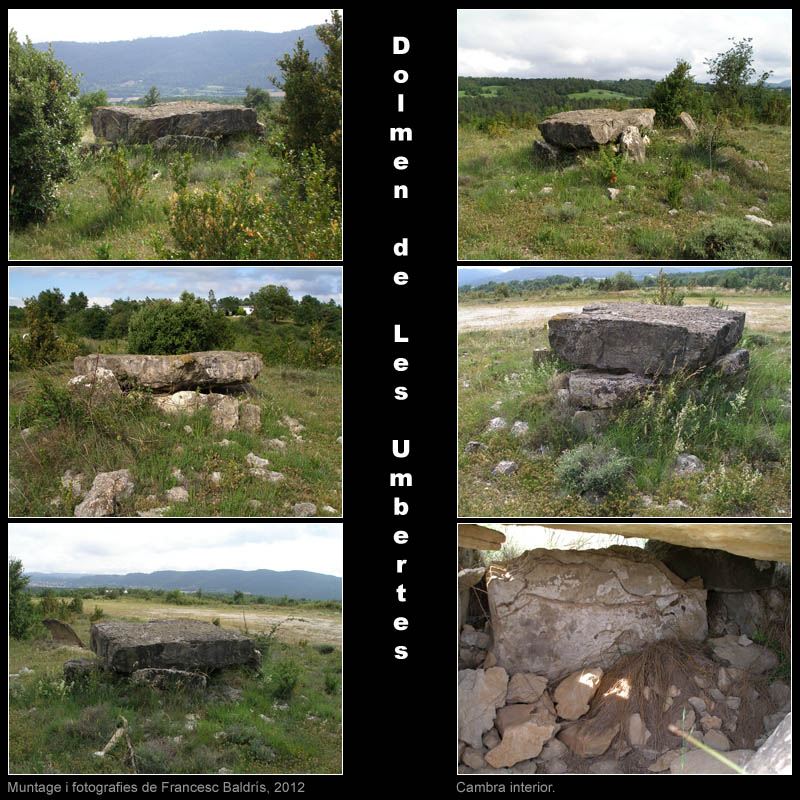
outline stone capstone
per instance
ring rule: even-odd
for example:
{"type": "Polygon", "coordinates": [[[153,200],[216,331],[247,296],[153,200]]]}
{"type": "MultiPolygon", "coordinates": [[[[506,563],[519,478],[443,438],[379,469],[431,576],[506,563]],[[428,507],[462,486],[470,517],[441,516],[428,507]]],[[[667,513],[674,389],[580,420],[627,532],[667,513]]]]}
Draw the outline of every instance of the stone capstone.
{"type": "Polygon", "coordinates": [[[135,486],[129,470],[123,469],[116,471],[98,474],[95,478],[83,501],[75,507],[74,516],[79,517],[105,517],[114,516],[119,512],[120,501],[129,497],[133,494],[135,486]]]}
{"type": "Polygon", "coordinates": [[[92,114],[92,125],[95,136],[114,142],[135,143],[151,143],[166,136],[217,137],[243,133],[259,133],[256,110],[238,106],[201,102],[181,102],[162,103],[149,107],[97,107],[92,114]]]}
{"type": "Polygon", "coordinates": [[[655,114],[655,109],[630,109],[622,111],[607,109],[589,109],[564,112],[553,115],[539,123],[539,128],[546,142],[561,148],[576,149],[589,148],[617,141],[627,126],[634,126],[639,129],[653,127],[655,114]]]}
{"type": "Polygon", "coordinates": [[[562,358],[579,366],[632,372],[641,375],[668,375],[683,369],[695,369],[710,364],[732,350],[742,335],[745,313],[700,306],[664,306],[653,304],[620,303],[586,306],[581,313],[564,313],[549,319],[549,339],[552,349],[562,358]]]}
{"type": "Polygon", "coordinates": [[[496,663],[511,673],[532,672],[556,681],[590,663],[606,670],[622,654],[639,649],[645,644],[668,638],[702,641],[707,635],[706,591],[689,585],[645,551],[638,548],[615,546],[604,550],[566,551],[539,549],[530,551],[501,565],[491,566],[487,572],[487,589],[496,663]]]}
{"type": "Polygon", "coordinates": [[[137,387],[149,388],[156,392],[174,392],[185,390],[239,387],[255,379],[263,368],[263,362],[260,354],[230,351],[206,351],[179,355],[94,354],[74,358],[74,369],[77,375],[89,374],[100,368],[110,370],[121,386],[126,389],[137,387]]]}
{"type": "Polygon", "coordinates": [[[158,620],[142,623],[120,622],[99,622],[91,626],[90,646],[106,667],[116,672],[130,674],[143,669],[173,669],[207,672],[228,667],[241,666],[258,667],[262,657],[255,647],[253,640],[235,631],[224,629],[210,623],[190,620],[158,620]]]}
{"type": "Polygon", "coordinates": [[[460,670],[458,674],[458,706],[459,740],[475,748],[482,748],[482,735],[493,727],[497,709],[503,707],[506,701],[508,678],[506,670],[500,667],[493,667],[487,670],[479,669],[460,670]]]}

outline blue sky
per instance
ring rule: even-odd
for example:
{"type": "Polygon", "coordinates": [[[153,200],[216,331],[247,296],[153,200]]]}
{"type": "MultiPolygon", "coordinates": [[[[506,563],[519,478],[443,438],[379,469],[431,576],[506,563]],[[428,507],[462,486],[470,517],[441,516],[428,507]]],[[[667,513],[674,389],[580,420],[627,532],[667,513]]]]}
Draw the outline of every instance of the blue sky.
{"type": "Polygon", "coordinates": [[[563,10],[507,9],[463,9],[458,12],[458,74],[462,76],[492,76],[536,78],[575,77],[597,79],[639,78],[659,80],[672,70],[679,57],[690,62],[696,80],[704,82],[709,79],[703,61],[729,48],[728,38],[752,37],[755,57],[754,67],[759,71],[774,70],[772,81],[779,82],[791,78],[792,9],[613,9],[604,8],[563,10]]]}
{"type": "Polygon", "coordinates": [[[308,293],[324,302],[332,298],[338,303],[342,303],[342,269],[337,267],[199,267],[120,267],[13,267],[9,269],[9,305],[22,306],[24,298],[33,296],[45,289],[58,288],[67,296],[72,292],[84,292],[95,305],[108,305],[115,298],[142,299],[146,297],[177,299],[184,290],[205,297],[211,289],[218,298],[231,295],[241,297],[267,284],[285,285],[297,300],[308,293]]]}

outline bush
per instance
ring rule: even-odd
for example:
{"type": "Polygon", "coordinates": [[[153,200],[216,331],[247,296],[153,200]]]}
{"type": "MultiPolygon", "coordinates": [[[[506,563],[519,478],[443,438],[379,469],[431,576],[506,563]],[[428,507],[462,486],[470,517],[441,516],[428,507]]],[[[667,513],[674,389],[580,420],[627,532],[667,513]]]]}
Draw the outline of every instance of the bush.
{"type": "Polygon", "coordinates": [[[196,260],[219,259],[336,259],[341,257],[341,209],[336,197],[334,177],[316,148],[297,157],[284,151],[278,170],[279,183],[276,196],[268,199],[254,191],[255,164],[243,165],[237,183],[224,188],[214,182],[209,189],[191,192],[185,186],[170,199],[167,211],[170,233],[175,247],[168,247],[161,241],[154,243],[159,256],[169,259],[196,260]]]}
{"type": "Polygon", "coordinates": [[[332,672],[326,672],[324,675],[324,690],[326,694],[332,695],[336,693],[339,683],[338,676],[332,672]]]}
{"type": "Polygon", "coordinates": [[[657,229],[638,227],[631,230],[629,236],[632,245],[640,254],[648,258],[661,258],[670,257],[675,247],[675,240],[670,232],[657,229]]]}
{"type": "Polygon", "coordinates": [[[27,590],[29,579],[23,572],[23,566],[20,560],[9,559],[9,635],[15,639],[23,639],[29,637],[33,627],[37,621],[35,610],[27,590]]]}
{"type": "Polygon", "coordinates": [[[673,70],[663,79],[656,84],[644,105],[656,109],[656,121],[659,125],[668,127],[677,124],[679,114],[684,111],[693,114],[697,113],[702,106],[701,99],[702,90],[696,84],[690,72],[691,66],[687,61],[679,60],[673,70]]]}
{"type": "Polygon", "coordinates": [[[36,379],[35,389],[25,398],[19,413],[18,423],[21,427],[40,426],[45,428],[54,427],[59,424],[66,423],[74,427],[83,427],[87,422],[85,405],[75,398],[66,387],[58,384],[47,376],[39,375],[36,379]]]}
{"type": "Polygon", "coordinates": [[[84,122],[89,123],[94,109],[100,106],[104,106],[108,104],[108,97],[106,91],[102,90],[81,94],[78,100],[78,105],[81,111],[84,122]]]}
{"type": "Polygon", "coordinates": [[[104,611],[101,607],[95,605],[94,610],[90,616],[90,622],[95,622],[101,620],[105,616],[104,611]]]}
{"type": "Polygon", "coordinates": [[[146,193],[152,171],[151,152],[149,148],[143,148],[135,154],[130,153],[124,146],[119,145],[106,156],[103,173],[99,176],[99,180],[105,186],[111,208],[118,213],[125,213],[141,201],[146,193]]]}
{"type": "Polygon", "coordinates": [[[13,227],[21,227],[47,218],[57,205],[57,190],[59,183],[74,178],[78,143],[82,132],[81,109],[75,100],[79,93],[77,80],[65,65],[54,57],[52,50],[45,52],[37,51],[28,38],[24,44],[19,43],[16,32],[12,29],[9,33],[9,204],[10,222],[13,227]]]}
{"type": "Polygon", "coordinates": [[[128,340],[130,352],[145,354],[179,354],[223,348],[231,342],[231,334],[223,315],[212,311],[208,303],[185,291],[177,303],[167,300],[157,300],[145,305],[130,317],[128,340]]]}
{"type": "Polygon", "coordinates": [[[787,259],[791,257],[791,225],[788,223],[778,223],[769,228],[766,233],[770,250],[775,256],[787,259]]]}
{"type": "Polygon", "coordinates": [[[653,303],[658,305],[683,306],[685,294],[679,292],[677,288],[671,285],[663,270],[659,270],[657,282],[656,292],[652,299],[653,303]]]}
{"type": "Polygon", "coordinates": [[[582,494],[590,492],[606,494],[625,480],[630,466],[630,459],[620,455],[616,449],[590,443],[585,443],[575,448],[564,452],[560,457],[556,465],[556,475],[566,489],[582,494]]]}
{"type": "Polygon", "coordinates": [[[15,335],[11,337],[9,348],[9,368],[14,369],[21,369],[39,367],[58,362],[73,359],[78,353],[77,345],[58,336],[53,322],[39,301],[31,299],[26,301],[24,313],[27,330],[23,336],[15,335]]]}
{"type": "Polygon", "coordinates": [[[704,486],[711,496],[709,504],[712,513],[720,515],[752,515],[762,491],[763,481],[763,476],[761,472],[747,463],[743,463],[729,467],[721,465],[714,471],[708,475],[704,482],[704,486]]]}
{"type": "Polygon", "coordinates": [[[768,256],[769,240],[761,227],[751,223],[747,224],[737,219],[721,216],[702,228],[689,234],[682,248],[682,257],[690,259],[729,260],[763,259],[768,256]]]}
{"type": "Polygon", "coordinates": [[[277,700],[287,702],[293,694],[299,679],[300,673],[300,667],[293,661],[289,660],[279,662],[275,667],[271,674],[271,682],[272,696],[277,700]]]}

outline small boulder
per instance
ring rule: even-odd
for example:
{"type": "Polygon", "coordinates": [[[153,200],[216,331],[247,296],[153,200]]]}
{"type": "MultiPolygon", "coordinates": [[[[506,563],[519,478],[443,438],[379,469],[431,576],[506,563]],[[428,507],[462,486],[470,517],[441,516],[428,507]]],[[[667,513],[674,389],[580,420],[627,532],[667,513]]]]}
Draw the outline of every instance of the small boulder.
{"type": "Polygon", "coordinates": [[[95,659],[72,659],[65,662],[63,666],[63,672],[65,683],[73,683],[81,681],[87,678],[98,670],[99,664],[95,659]]]}
{"type": "Polygon", "coordinates": [[[240,403],[239,408],[238,428],[245,431],[258,432],[261,428],[261,410],[259,406],[251,403],[240,403]]]}
{"type": "Polygon", "coordinates": [[[86,374],[80,374],[71,379],[68,383],[68,388],[72,391],[86,397],[101,399],[122,395],[122,390],[114,374],[111,370],[102,367],[98,367],[86,374]]]}
{"type": "Polygon", "coordinates": [[[554,718],[545,712],[539,712],[530,719],[507,728],[504,733],[500,744],[486,754],[485,759],[494,768],[511,767],[520,762],[535,758],[540,754],[544,744],[552,737],[556,729],[554,718]]]}
{"type": "Polygon", "coordinates": [[[501,476],[510,475],[514,473],[518,470],[518,465],[516,462],[508,460],[503,460],[496,465],[492,471],[492,476],[496,477],[501,476]]]}
{"type": "Polygon", "coordinates": [[[312,517],[317,515],[317,508],[315,504],[310,502],[300,502],[293,505],[293,516],[298,517],[312,517]]]}
{"type": "Polygon", "coordinates": [[[761,225],[767,227],[773,227],[773,223],[767,219],[757,216],[753,214],[747,214],[743,216],[747,220],[756,224],[761,225]]]}
{"type": "Polygon", "coordinates": [[[611,201],[616,200],[619,195],[620,195],[621,191],[620,189],[612,187],[608,187],[606,190],[608,196],[611,201]]]}
{"type": "Polygon", "coordinates": [[[584,715],[589,709],[589,704],[594,696],[604,673],[601,668],[591,668],[573,672],[559,683],[555,690],[553,697],[556,707],[557,714],[561,719],[575,720],[584,715]]]}
{"type": "Polygon", "coordinates": [[[620,135],[619,141],[620,149],[624,156],[625,160],[631,160],[637,163],[645,163],[646,148],[639,131],[638,127],[631,125],[625,127],[620,135]]]}
{"type": "Polygon", "coordinates": [[[171,502],[187,502],[189,499],[189,493],[184,486],[177,486],[170,489],[165,493],[165,497],[171,502]]]}
{"type": "Polygon", "coordinates": [[[79,517],[107,517],[116,515],[119,511],[120,501],[129,497],[133,494],[135,486],[129,470],[125,469],[112,472],[100,473],[96,476],[89,491],[83,501],[75,507],[74,516],[79,517]]]}
{"type": "Polygon", "coordinates": [[[701,460],[695,455],[687,453],[681,453],[676,457],[673,472],[677,477],[683,477],[704,471],[704,466],[701,460]]]}
{"type": "Polygon", "coordinates": [[[487,670],[461,670],[458,674],[458,702],[459,740],[475,748],[482,748],[482,738],[484,733],[490,730],[493,726],[497,710],[505,704],[508,679],[505,669],[497,666],[487,670]]]}
{"type": "Polygon", "coordinates": [[[506,429],[509,426],[506,420],[500,417],[497,417],[490,420],[486,428],[486,432],[492,432],[506,429]]]}
{"type": "MultiPolygon", "coordinates": [[[[531,673],[517,673],[510,678],[508,686],[507,699],[507,704],[520,703],[533,703],[540,699],[547,686],[547,678],[531,673]]],[[[487,649],[489,644],[487,641],[487,649]]]]}
{"type": "Polygon", "coordinates": [[[698,127],[691,116],[691,115],[686,112],[681,112],[678,117],[680,122],[683,126],[690,138],[692,138],[698,133],[698,127]]]}
{"type": "Polygon", "coordinates": [[[542,140],[535,140],[533,147],[535,156],[541,160],[547,162],[556,162],[560,152],[559,148],[542,140]]]}
{"type": "Polygon", "coordinates": [[[529,431],[529,423],[522,421],[515,421],[512,426],[511,431],[511,435],[518,438],[526,435],[529,431]]]}
{"type": "Polygon", "coordinates": [[[145,668],[134,671],[131,676],[131,680],[134,684],[148,686],[154,689],[169,691],[201,691],[206,689],[207,677],[201,673],[171,668],[145,668]]]}

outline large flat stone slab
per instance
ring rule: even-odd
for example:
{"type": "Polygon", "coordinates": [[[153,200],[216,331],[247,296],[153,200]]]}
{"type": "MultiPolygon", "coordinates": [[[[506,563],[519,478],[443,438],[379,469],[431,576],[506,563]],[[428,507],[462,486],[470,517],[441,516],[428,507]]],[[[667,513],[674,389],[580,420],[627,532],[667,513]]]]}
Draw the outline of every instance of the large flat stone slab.
{"type": "Polygon", "coordinates": [[[498,666],[504,667],[510,675],[525,671],[545,675],[552,681],[589,665],[606,669],[615,663],[621,655],[641,649],[643,645],[667,638],[702,641],[707,636],[706,591],[690,586],[648,553],[638,548],[614,546],[603,550],[559,550],[535,549],[501,565],[491,566],[487,572],[488,601],[494,641],[492,652],[498,666]]]}
{"type": "Polygon", "coordinates": [[[151,143],[164,136],[191,136],[212,138],[239,133],[259,133],[256,111],[242,106],[224,105],[205,102],[179,102],[159,104],[151,107],[127,107],[117,106],[97,107],[92,114],[92,125],[95,136],[114,142],[137,143],[151,143]]]}
{"type": "Polygon", "coordinates": [[[668,375],[683,369],[693,370],[708,365],[732,350],[741,337],[745,319],[744,312],[717,309],[705,306],[664,306],[652,304],[618,303],[585,306],[581,313],[561,313],[548,321],[550,346],[559,356],[578,366],[627,371],[642,375],[668,375]]]}
{"type": "Polygon", "coordinates": [[[96,623],[91,627],[90,647],[107,668],[127,675],[142,669],[174,669],[205,672],[235,666],[259,666],[261,657],[252,639],[237,632],[221,628],[210,623],[188,620],[159,620],[142,623],[116,622],[96,623]]]}
{"type": "Polygon", "coordinates": [[[538,126],[546,142],[561,148],[574,149],[590,148],[616,141],[628,126],[634,126],[640,129],[654,127],[655,109],[638,108],[619,111],[608,109],[591,109],[562,112],[551,116],[542,121],[538,126]]]}
{"type": "Polygon", "coordinates": [[[77,375],[90,375],[99,368],[110,370],[123,388],[145,387],[157,392],[171,392],[209,388],[236,387],[255,379],[263,368],[263,362],[260,354],[232,351],[208,351],[177,355],[97,354],[75,357],[74,368],[77,375]]]}

